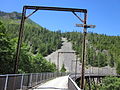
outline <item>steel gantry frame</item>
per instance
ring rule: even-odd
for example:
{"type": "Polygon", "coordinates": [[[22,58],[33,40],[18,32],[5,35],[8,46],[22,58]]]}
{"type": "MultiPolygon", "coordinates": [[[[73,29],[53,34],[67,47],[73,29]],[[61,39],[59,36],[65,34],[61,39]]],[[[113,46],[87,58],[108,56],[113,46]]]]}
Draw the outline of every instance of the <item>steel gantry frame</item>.
{"type": "Polygon", "coordinates": [[[85,90],[84,89],[85,85],[84,87],[85,74],[85,67],[86,55],[87,55],[86,52],[86,40],[87,32],[87,28],[95,28],[97,26],[93,25],[87,25],[87,21],[86,23],[87,19],[86,21],[87,17],[87,13],[85,13],[84,16],[84,24],[76,24],[77,27],[84,27],[83,32],[83,39],[82,52],[82,65],[81,78],[81,82],[80,80],[81,86],[80,84],[81,89],[85,90]]]}
{"type": "MultiPolygon", "coordinates": [[[[19,34],[17,47],[15,60],[14,73],[17,73],[18,69],[19,60],[20,50],[22,42],[24,28],[24,24],[25,20],[35,13],[36,11],[41,10],[46,10],[57,11],[61,11],[72,12],[82,23],[83,24],[85,25],[83,26],[84,28],[85,33],[86,31],[87,26],[86,28],[87,16],[87,10],[85,9],[80,9],[72,8],[68,8],[54,7],[50,7],[36,6],[23,6],[22,15],[20,26],[19,34]],[[75,12],[85,13],[84,14],[84,18],[82,21],[82,18],[78,16],[75,12]],[[32,12],[32,13],[27,16],[26,14],[26,10],[29,9],[35,10],[32,12]]],[[[83,54],[83,60],[84,62],[84,57],[85,57],[83,54]]],[[[84,55],[84,51],[83,49],[83,53],[84,55]]],[[[83,82],[82,82],[83,84],[85,83],[83,82]]],[[[84,48],[84,45],[83,46],[84,48]]]]}

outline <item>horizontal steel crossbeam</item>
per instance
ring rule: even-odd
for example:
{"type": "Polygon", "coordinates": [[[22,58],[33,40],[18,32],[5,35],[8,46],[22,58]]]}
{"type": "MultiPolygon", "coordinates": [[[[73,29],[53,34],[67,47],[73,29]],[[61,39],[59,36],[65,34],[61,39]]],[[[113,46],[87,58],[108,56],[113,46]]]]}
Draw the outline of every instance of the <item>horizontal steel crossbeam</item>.
{"type": "Polygon", "coordinates": [[[78,12],[87,13],[87,9],[81,9],[71,8],[67,8],[55,7],[51,7],[37,6],[24,6],[25,9],[31,9],[44,10],[48,10],[59,11],[63,11],[74,12],[78,12]]]}

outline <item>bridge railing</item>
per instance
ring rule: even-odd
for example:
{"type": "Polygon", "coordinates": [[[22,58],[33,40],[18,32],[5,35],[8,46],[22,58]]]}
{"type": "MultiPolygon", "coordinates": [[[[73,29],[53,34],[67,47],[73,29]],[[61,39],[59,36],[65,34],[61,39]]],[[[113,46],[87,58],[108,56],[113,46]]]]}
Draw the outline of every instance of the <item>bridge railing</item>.
{"type": "Polygon", "coordinates": [[[81,90],[77,85],[75,81],[70,77],[68,77],[68,89],[71,90],[81,90]]]}
{"type": "MultiPolygon", "coordinates": [[[[99,70],[98,72],[91,72],[93,73],[89,72],[85,72],[85,78],[95,78],[109,76],[120,76],[116,74],[114,69],[114,72],[110,72],[106,70],[108,69],[101,69],[103,70],[99,70]]],[[[71,90],[81,90],[76,83],[75,80],[80,78],[81,77],[81,73],[78,73],[74,74],[76,73],[71,73],[68,78],[68,89],[71,90]]],[[[112,71],[113,71],[113,70],[112,69],[112,71]]]]}
{"type": "Polygon", "coordinates": [[[67,75],[67,73],[59,73],[61,72],[57,73],[58,72],[52,73],[48,73],[44,72],[46,73],[37,73],[23,74],[14,74],[0,75],[0,90],[13,90],[22,89],[20,90],[28,89],[37,85],[45,81],[56,77],[61,76],[67,75]]]}

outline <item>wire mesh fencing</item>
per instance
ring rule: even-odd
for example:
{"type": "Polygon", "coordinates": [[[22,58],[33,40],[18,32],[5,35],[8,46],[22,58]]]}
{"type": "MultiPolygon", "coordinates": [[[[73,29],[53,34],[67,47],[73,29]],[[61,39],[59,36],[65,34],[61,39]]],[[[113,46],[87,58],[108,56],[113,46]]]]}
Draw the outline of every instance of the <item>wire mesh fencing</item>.
{"type": "Polygon", "coordinates": [[[37,73],[23,74],[14,74],[0,75],[0,90],[25,90],[33,87],[43,82],[56,77],[63,76],[67,75],[67,73],[59,73],[61,72],[57,73],[58,72],[52,73],[47,72],[43,73],[37,73]]]}

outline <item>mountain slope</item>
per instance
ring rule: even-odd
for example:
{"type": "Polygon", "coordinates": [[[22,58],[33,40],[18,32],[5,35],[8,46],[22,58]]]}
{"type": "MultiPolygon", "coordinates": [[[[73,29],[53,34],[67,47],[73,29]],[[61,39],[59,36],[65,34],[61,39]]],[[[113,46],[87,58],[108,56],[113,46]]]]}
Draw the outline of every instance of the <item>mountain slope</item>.
{"type": "MultiPolygon", "coordinates": [[[[29,19],[27,19],[25,23],[24,33],[23,38],[23,42],[21,48],[21,52],[20,52],[18,73],[31,73],[48,72],[54,72],[56,71],[56,67],[53,63],[46,61],[44,57],[42,56],[45,56],[60,48],[62,43],[61,40],[60,32],[52,32],[40,26],[31,20],[29,19]]],[[[15,60],[15,55],[17,43],[18,37],[21,14],[16,12],[10,13],[0,12],[0,66],[0,73],[3,74],[8,74],[13,73],[15,60]]]]}
{"type": "Polygon", "coordinates": [[[62,42],[63,47],[62,45],[61,49],[59,49],[56,51],[52,53],[46,57],[45,56],[46,60],[47,60],[56,64],[57,65],[58,59],[59,56],[59,66],[59,70],[61,70],[63,63],[65,67],[67,72],[75,72],[75,66],[76,54],[74,50],[72,48],[72,43],[67,41],[67,39],[66,38],[62,38],[63,44],[62,42]],[[58,57],[58,52],[59,54],[59,55],[58,57]],[[62,53],[59,52],[64,52],[62,53]]]}
{"type": "MultiPolygon", "coordinates": [[[[92,33],[88,33],[87,36],[87,41],[86,39],[87,47],[87,59],[86,64],[89,65],[96,67],[102,67],[107,66],[116,67],[117,71],[117,73],[120,73],[120,36],[109,36],[102,34],[92,33]]],[[[70,41],[73,43],[73,48],[78,54],[81,59],[82,57],[82,37],[83,37],[82,33],[78,32],[66,32],[68,33],[64,33],[63,36],[64,37],[65,37],[70,41]]]]}
{"type": "MultiPolygon", "coordinates": [[[[29,45],[30,45],[31,48],[30,51],[35,54],[37,53],[41,53],[44,57],[45,56],[58,49],[59,47],[60,49],[61,43],[61,38],[59,30],[58,32],[52,32],[48,30],[47,29],[40,26],[34,22],[30,19],[27,19],[25,23],[24,33],[23,40],[23,41],[29,45]]],[[[5,26],[7,30],[7,32],[11,38],[15,38],[18,37],[19,26],[20,24],[21,14],[16,12],[9,13],[1,12],[0,13],[0,19],[5,26]]]]}

